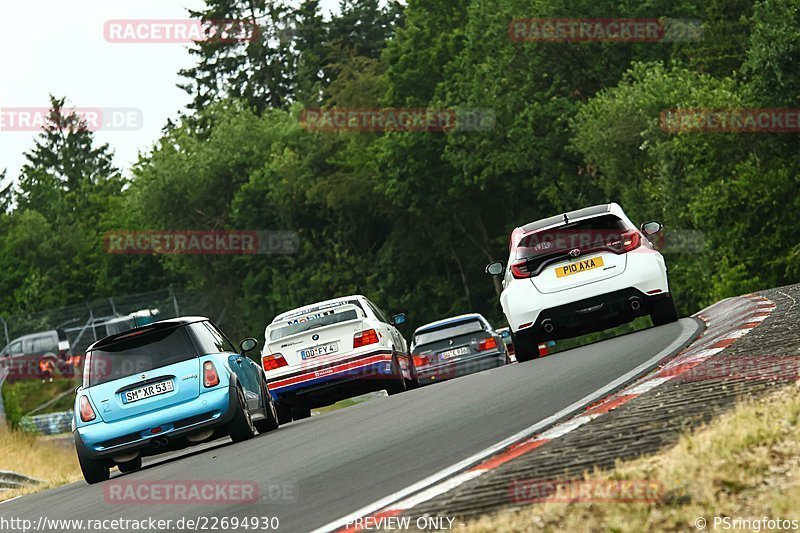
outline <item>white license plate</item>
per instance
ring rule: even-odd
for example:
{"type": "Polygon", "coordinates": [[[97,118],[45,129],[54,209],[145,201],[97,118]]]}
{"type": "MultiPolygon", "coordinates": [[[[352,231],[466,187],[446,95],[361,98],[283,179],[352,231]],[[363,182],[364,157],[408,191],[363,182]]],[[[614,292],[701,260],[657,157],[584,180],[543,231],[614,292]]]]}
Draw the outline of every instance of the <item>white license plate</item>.
{"type": "Polygon", "coordinates": [[[130,403],[170,392],[174,390],[174,386],[172,380],[167,380],[140,387],[124,393],[125,403],[130,403]]]}
{"type": "Polygon", "coordinates": [[[440,359],[447,359],[460,356],[469,354],[469,347],[464,347],[456,348],[439,353],[440,359]]]}
{"type": "Polygon", "coordinates": [[[299,351],[302,359],[306,359],[315,357],[323,355],[327,355],[339,352],[339,347],[338,342],[331,342],[311,348],[302,350],[299,351]]]}

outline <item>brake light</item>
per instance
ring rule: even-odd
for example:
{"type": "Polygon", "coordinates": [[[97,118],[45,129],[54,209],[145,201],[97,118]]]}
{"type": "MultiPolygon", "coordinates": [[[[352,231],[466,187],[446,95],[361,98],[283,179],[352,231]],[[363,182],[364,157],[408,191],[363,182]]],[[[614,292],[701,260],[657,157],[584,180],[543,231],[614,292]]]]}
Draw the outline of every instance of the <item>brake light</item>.
{"type": "Polygon", "coordinates": [[[513,277],[517,279],[522,279],[529,278],[533,275],[528,266],[527,261],[523,261],[511,265],[511,270],[513,277]]]}
{"type": "Polygon", "coordinates": [[[379,339],[377,332],[373,329],[369,329],[357,333],[354,335],[353,344],[353,349],[358,348],[366,345],[378,343],[379,339]]]}
{"type": "Polygon", "coordinates": [[[420,367],[425,366],[429,364],[429,359],[427,356],[413,355],[413,360],[415,367],[420,367]]]}
{"type": "Polygon", "coordinates": [[[262,356],[262,368],[266,371],[274,370],[288,365],[285,359],[280,352],[274,354],[262,356]]]}
{"type": "Polygon", "coordinates": [[[478,351],[484,351],[497,348],[497,342],[494,337],[490,337],[480,341],[478,345],[478,351]]]}
{"type": "Polygon", "coordinates": [[[220,382],[218,374],[213,362],[209,361],[205,361],[203,366],[204,384],[205,387],[212,387],[218,385],[220,382]]]}
{"type": "Polygon", "coordinates": [[[79,401],[80,413],[80,417],[83,422],[88,422],[94,420],[96,416],[87,396],[83,395],[79,401]]]}
{"type": "Polygon", "coordinates": [[[633,230],[622,234],[621,233],[619,241],[610,243],[615,252],[619,254],[629,252],[637,248],[641,245],[641,237],[638,231],[633,230]]]}

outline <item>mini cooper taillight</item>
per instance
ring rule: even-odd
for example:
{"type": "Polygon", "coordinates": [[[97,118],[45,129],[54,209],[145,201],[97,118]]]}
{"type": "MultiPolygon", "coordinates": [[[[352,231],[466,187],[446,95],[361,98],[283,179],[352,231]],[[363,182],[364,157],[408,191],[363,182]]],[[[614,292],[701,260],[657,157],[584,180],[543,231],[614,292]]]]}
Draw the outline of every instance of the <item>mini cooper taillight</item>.
{"type": "Polygon", "coordinates": [[[289,365],[281,353],[274,353],[276,354],[266,355],[262,356],[262,366],[265,371],[275,370],[275,369],[287,366],[289,365]]]}
{"type": "Polygon", "coordinates": [[[205,361],[203,365],[203,372],[204,386],[207,388],[216,386],[220,383],[219,376],[213,362],[209,361],[205,361]]]}
{"type": "Polygon", "coordinates": [[[374,344],[379,342],[379,338],[375,329],[370,329],[358,332],[354,335],[353,344],[353,348],[359,348],[370,344],[374,344]]]}
{"type": "Polygon", "coordinates": [[[97,417],[87,396],[82,394],[79,401],[80,417],[83,422],[88,422],[93,420],[97,417]]]}

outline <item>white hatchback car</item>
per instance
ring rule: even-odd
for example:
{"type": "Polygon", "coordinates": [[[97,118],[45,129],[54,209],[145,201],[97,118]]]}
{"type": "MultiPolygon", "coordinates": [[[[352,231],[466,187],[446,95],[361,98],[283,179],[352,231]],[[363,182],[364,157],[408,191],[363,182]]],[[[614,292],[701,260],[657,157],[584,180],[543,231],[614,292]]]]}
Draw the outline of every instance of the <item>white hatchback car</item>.
{"type": "Polygon", "coordinates": [[[397,314],[390,319],[373,303],[364,296],[356,295],[324,301],[280,314],[265,329],[265,343],[261,356],[262,366],[281,421],[286,422],[310,416],[310,409],[332,404],[343,399],[384,389],[390,394],[402,392],[413,382],[407,343],[395,326],[404,323],[406,319],[404,314],[397,314]]]}
{"type": "Polygon", "coordinates": [[[486,272],[493,275],[503,275],[501,304],[511,330],[518,362],[538,357],[538,344],[544,341],[573,337],[623,324],[648,313],[655,326],[678,320],[676,308],[669,291],[665,260],[648,238],[661,230],[661,224],[649,221],[637,229],[616,202],[577,210],[527,224],[514,230],[511,235],[508,265],[498,262],[487,265],[486,272]]]}

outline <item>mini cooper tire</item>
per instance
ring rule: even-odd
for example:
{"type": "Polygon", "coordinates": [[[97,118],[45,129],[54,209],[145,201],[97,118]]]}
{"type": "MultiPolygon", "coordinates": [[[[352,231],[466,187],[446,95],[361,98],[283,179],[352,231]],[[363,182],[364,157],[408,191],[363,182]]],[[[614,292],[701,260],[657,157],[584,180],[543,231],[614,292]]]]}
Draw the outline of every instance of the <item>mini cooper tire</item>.
{"type": "Polygon", "coordinates": [[[266,383],[262,381],[262,385],[261,389],[267,404],[265,407],[265,418],[261,420],[254,422],[254,425],[259,434],[266,433],[278,429],[279,425],[280,425],[279,418],[275,405],[270,396],[268,390],[266,383]]]}
{"type": "Polygon", "coordinates": [[[236,443],[251,439],[255,436],[255,427],[247,407],[243,392],[241,388],[237,386],[237,401],[234,415],[232,419],[228,424],[228,433],[234,443],[236,443]]]}
{"type": "Polygon", "coordinates": [[[110,476],[110,470],[108,464],[105,462],[92,459],[85,457],[79,452],[78,453],[79,464],[84,478],[88,484],[94,484],[108,480],[110,476]]]}
{"type": "Polygon", "coordinates": [[[125,474],[137,471],[142,468],[142,458],[140,454],[139,456],[132,460],[122,463],[118,463],[117,466],[118,470],[122,473],[125,474]]]}

